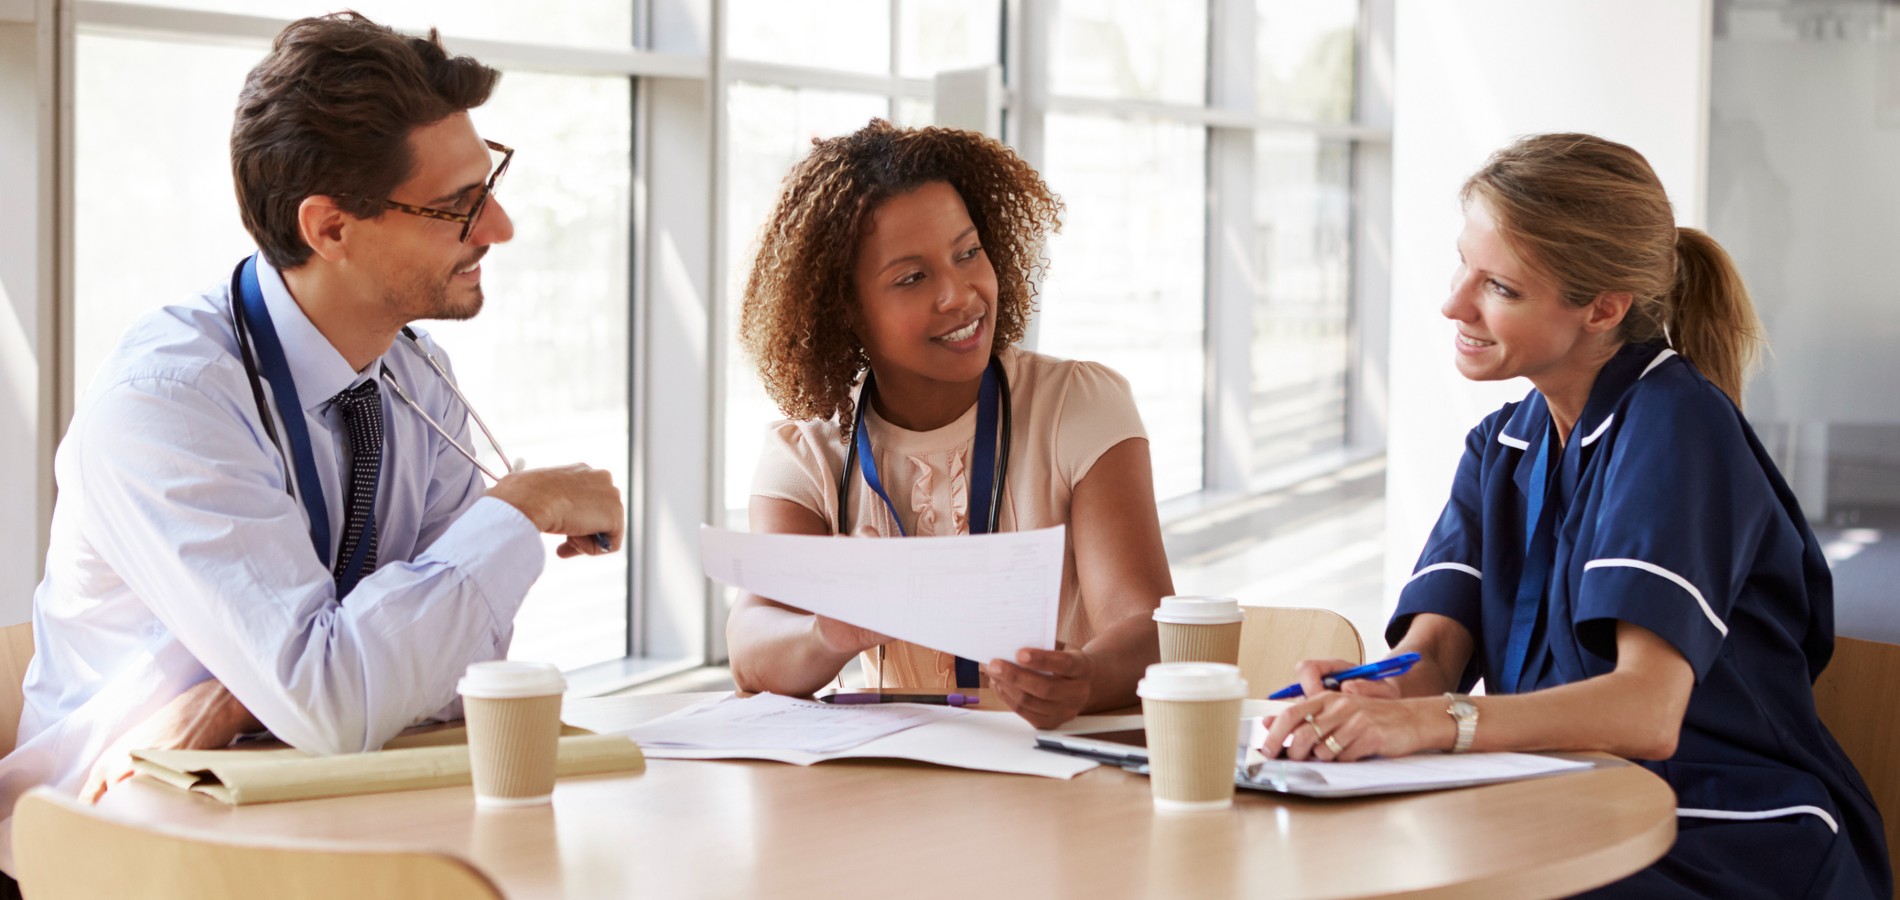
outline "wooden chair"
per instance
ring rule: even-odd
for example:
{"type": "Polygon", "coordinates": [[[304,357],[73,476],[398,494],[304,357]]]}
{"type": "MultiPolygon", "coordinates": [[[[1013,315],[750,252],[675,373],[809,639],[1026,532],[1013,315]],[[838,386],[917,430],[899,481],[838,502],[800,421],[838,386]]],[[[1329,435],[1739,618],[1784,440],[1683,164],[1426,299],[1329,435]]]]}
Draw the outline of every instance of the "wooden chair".
{"type": "Polygon", "coordinates": [[[37,900],[139,897],[157,900],[254,900],[263,896],[275,900],[400,900],[500,900],[502,893],[489,878],[462,859],[436,852],[368,850],[318,842],[237,844],[227,837],[212,838],[181,831],[161,831],[122,822],[51,789],[41,786],[24,795],[13,812],[14,858],[22,894],[37,900]]]}
{"type": "Polygon", "coordinates": [[[1300,660],[1312,658],[1340,658],[1357,664],[1364,659],[1363,645],[1355,627],[1343,616],[1326,609],[1246,606],[1239,657],[1240,670],[1250,687],[1249,696],[1258,698],[1292,681],[1293,666],[1300,660]]]}
{"type": "Polygon", "coordinates": [[[1900,685],[1900,645],[1837,636],[1831,662],[1813,688],[1819,716],[1854,763],[1869,788],[1884,821],[1888,850],[1896,870],[1900,872],[1900,707],[1893,699],[1894,685],[1900,685]]]}
{"type": "Polygon", "coordinates": [[[27,666],[34,653],[34,641],[31,622],[0,629],[0,757],[14,749],[19,721],[23,708],[23,682],[27,666]]]}

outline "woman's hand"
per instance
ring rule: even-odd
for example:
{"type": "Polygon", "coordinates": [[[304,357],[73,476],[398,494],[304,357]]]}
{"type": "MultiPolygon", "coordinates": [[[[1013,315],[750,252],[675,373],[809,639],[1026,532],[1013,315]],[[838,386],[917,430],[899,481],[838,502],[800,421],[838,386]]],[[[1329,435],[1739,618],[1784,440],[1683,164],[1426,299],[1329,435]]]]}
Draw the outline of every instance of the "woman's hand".
{"type": "MultiPolygon", "coordinates": [[[[1425,750],[1450,748],[1456,733],[1455,723],[1444,714],[1442,701],[1432,698],[1406,700],[1326,690],[1293,703],[1274,718],[1260,748],[1270,758],[1282,753],[1291,760],[1352,761],[1373,757],[1402,757],[1425,750]]],[[[1380,693],[1388,686],[1354,680],[1345,687],[1380,693]]]]}
{"type": "Polygon", "coordinates": [[[1041,729],[1054,728],[1072,719],[1085,708],[1091,695],[1094,664],[1088,654],[1080,650],[1047,650],[1024,648],[1017,653],[1014,664],[1000,659],[993,660],[984,668],[990,679],[990,686],[1008,706],[1035,727],[1041,729]]]}
{"type": "MultiPolygon", "coordinates": [[[[1329,690],[1321,683],[1324,676],[1356,667],[1355,663],[1338,659],[1304,660],[1295,665],[1295,676],[1307,698],[1317,698],[1329,690]]],[[[1400,687],[1386,679],[1355,679],[1340,683],[1340,692],[1371,698],[1386,699],[1397,699],[1401,696],[1400,687]]]]}
{"type": "Polygon", "coordinates": [[[871,648],[889,643],[891,639],[885,635],[820,615],[814,615],[814,630],[822,646],[831,652],[854,655],[871,648]]]}

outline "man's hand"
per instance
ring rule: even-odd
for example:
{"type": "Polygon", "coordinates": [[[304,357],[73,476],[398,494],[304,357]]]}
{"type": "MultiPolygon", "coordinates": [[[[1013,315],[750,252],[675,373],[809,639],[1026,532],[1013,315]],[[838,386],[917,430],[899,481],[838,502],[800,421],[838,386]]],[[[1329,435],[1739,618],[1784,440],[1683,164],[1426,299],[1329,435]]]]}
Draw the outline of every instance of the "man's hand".
{"type": "Polygon", "coordinates": [[[580,555],[598,555],[620,549],[623,538],[625,511],[620,492],[614,485],[610,473],[580,464],[559,467],[518,471],[503,478],[488,490],[487,494],[515,506],[543,533],[565,535],[568,539],[557,548],[557,555],[564,558],[580,555]],[[607,546],[601,547],[595,537],[599,533],[607,536],[607,546]]]}
{"type": "Polygon", "coordinates": [[[214,749],[224,747],[241,734],[263,729],[255,717],[214,678],[200,683],[187,690],[124,735],[107,750],[95,765],[79,795],[82,801],[94,803],[110,788],[134,774],[130,752],[145,749],[214,749]]]}
{"type": "Polygon", "coordinates": [[[1032,725],[1040,729],[1054,728],[1074,718],[1087,704],[1092,692],[1093,660],[1081,650],[1047,650],[1024,648],[1018,651],[1015,663],[995,659],[984,667],[991,680],[991,687],[1007,705],[1032,725]]]}

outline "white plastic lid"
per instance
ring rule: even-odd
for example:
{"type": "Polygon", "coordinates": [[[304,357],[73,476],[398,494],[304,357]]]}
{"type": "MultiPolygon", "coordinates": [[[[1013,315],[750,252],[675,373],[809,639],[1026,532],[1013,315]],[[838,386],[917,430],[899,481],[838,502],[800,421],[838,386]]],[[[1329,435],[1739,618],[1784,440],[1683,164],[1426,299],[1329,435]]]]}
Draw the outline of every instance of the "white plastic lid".
{"type": "Polygon", "coordinates": [[[504,699],[544,696],[563,693],[567,685],[557,666],[548,663],[508,660],[472,663],[456,687],[462,696],[490,699],[504,699]]]}
{"type": "Polygon", "coordinates": [[[1247,685],[1236,665],[1200,662],[1178,662],[1151,664],[1146,670],[1145,676],[1138,684],[1138,696],[1148,699],[1176,701],[1208,701],[1242,699],[1247,695],[1247,685]]]}
{"type": "Polygon", "coordinates": [[[1172,624],[1227,624],[1243,621],[1243,615],[1238,601],[1234,598],[1202,596],[1163,596],[1153,616],[1155,621],[1172,624]]]}

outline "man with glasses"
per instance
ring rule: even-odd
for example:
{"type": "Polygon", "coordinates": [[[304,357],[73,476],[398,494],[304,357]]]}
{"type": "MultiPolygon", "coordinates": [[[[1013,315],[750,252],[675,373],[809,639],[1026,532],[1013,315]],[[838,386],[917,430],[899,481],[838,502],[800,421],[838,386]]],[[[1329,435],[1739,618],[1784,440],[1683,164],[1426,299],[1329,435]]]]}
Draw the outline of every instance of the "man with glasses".
{"type": "MultiPolygon", "coordinates": [[[[348,13],[293,22],[245,81],[231,138],[233,171],[243,221],[260,248],[215,289],[144,316],[128,330],[81,402],[55,461],[60,494],[33,622],[37,653],[27,674],[18,748],[0,763],[0,815],[28,788],[44,783],[94,799],[130,772],[126,752],[143,747],[214,747],[261,727],[302,750],[326,754],[374,750],[409,724],[455,714],[455,681],[469,663],[505,656],[517,609],[545,563],[540,534],[566,535],[561,557],[617,551],[626,514],[609,474],[583,466],[519,471],[505,459],[491,487],[469,443],[469,410],[432,340],[407,326],[418,319],[469,319],[482,308],[482,258],[514,232],[495,190],[514,152],[478,135],[467,111],[486,101],[500,74],[468,57],[448,57],[434,35],[412,38],[348,13]]],[[[0,857],[10,869],[10,828],[0,827],[0,857]]]]}

